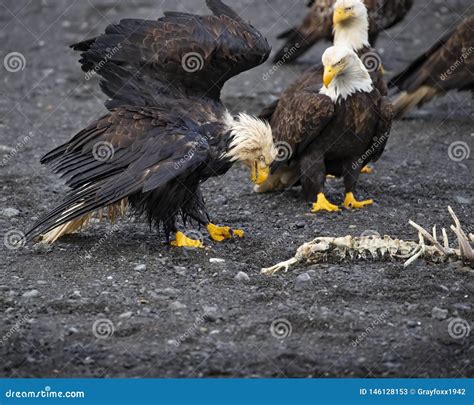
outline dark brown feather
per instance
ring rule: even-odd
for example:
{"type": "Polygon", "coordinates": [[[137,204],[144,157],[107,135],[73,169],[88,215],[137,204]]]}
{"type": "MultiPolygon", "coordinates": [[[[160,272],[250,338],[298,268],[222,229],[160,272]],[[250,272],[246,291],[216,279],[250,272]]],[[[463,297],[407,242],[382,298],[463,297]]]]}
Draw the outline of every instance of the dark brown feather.
{"type": "Polygon", "coordinates": [[[408,67],[389,82],[389,87],[397,87],[402,93],[395,102],[395,114],[398,119],[415,106],[420,106],[429,101],[434,97],[445,93],[451,90],[474,90],[474,14],[464,20],[451,31],[436,42],[433,46],[414,61],[408,67]]]}

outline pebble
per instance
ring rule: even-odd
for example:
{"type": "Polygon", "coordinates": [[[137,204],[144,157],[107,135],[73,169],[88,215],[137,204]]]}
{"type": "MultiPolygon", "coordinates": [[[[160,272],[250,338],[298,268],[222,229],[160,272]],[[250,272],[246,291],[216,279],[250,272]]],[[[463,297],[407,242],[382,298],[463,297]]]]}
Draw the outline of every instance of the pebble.
{"type": "Polygon", "coordinates": [[[14,208],[6,208],[1,211],[1,214],[6,217],[11,218],[19,215],[20,211],[14,208]]]}
{"type": "Polygon", "coordinates": [[[39,291],[34,289],[24,293],[22,296],[22,297],[27,298],[34,298],[40,295],[40,293],[39,291]]]}
{"type": "Polygon", "coordinates": [[[147,269],[147,268],[146,264],[140,264],[134,267],[135,272],[136,271],[146,271],[147,269]]]}
{"type": "Polygon", "coordinates": [[[123,313],[118,316],[119,319],[123,319],[130,318],[133,314],[133,312],[132,311],[128,311],[123,313]]]}
{"type": "Polygon", "coordinates": [[[295,227],[298,229],[304,228],[306,224],[304,221],[300,221],[295,223],[295,227]]]}
{"type": "Polygon", "coordinates": [[[250,281],[250,278],[247,273],[240,271],[235,275],[234,279],[237,281],[246,282],[250,281]]]}
{"type": "Polygon", "coordinates": [[[211,263],[225,263],[225,259],[217,258],[210,258],[209,261],[211,263]]]}
{"type": "Polygon", "coordinates": [[[180,294],[180,290],[174,288],[168,287],[168,288],[161,289],[157,289],[154,291],[158,294],[163,295],[170,297],[176,297],[180,294]]]}
{"type": "Polygon", "coordinates": [[[175,301],[170,304],[170,308],[174,310],[178,310],[186,308],[186,305],[178,301],[175,301]]]}
{"type": "Polygon", "coordinates": [[[455,198],[456,202],[462,205],[467,205],[471,204],[471,199],[460,196],[455,196],[455,198]]]}
{"type": "Polygon", "coordinates": [[[298,290],[302,290],[311,286],[311,282],[312,280],[310,275],[306,272],[297,276],[295,280],[295,289],[298,290]]]}
{"type": "Polygon", "coordinates": [[[434,307],[431,312],[432,317],[435,319],[439,320],[443,320],[447,318],[448,314],[448,310],[439,308],[438,307],[434,307]]]}

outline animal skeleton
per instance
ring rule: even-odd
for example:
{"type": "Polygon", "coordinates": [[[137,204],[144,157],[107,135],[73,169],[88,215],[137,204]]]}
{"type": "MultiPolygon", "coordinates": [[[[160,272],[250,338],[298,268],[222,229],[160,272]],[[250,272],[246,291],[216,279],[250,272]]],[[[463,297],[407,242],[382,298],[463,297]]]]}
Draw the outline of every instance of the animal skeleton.
{"type": "Polygon", "coordinates": [[[442,243],[438,241],[436,224],[430,233],[419,225],[410,220],[409,224],[418,231],[419,241],[406,241],[392,238],[389,236],[371,235],[356,237],[349,236],[341,237],[319,237],[299,247],[294,257],[271,267],[263,268],[261,272],[267,275],[272,275],[281,270],[287,271],[290,266],[301,262],[314,263],[349,260],[373,260],[380,261],[394,259],[405,260],[404,267],[408,266],[421,257],[428,261],[436,263],[444,262],[450,259],[461,260],[474,264],[474,251],[471,245],[474,240],[474,236],[471,232],[469,236],[463,231],[460,222],[450,206],[448,210],[455,224],[450,227],[457,237],[459,248],[450,248],[446,229],[442,227],[442,243]],[[431,244],[426,244],[424,240],[428,240],[431,244]]]}

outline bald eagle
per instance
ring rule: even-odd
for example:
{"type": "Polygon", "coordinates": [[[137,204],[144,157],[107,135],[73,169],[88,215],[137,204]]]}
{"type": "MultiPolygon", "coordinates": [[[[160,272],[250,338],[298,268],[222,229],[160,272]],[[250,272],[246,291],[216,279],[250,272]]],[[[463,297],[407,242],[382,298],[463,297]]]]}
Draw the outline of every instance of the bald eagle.
{"type": "MultiPolygon", "coordinates": [[[[277,37],[280,39],[285,39],[286,43],[276,54],[274,61],[293,62],[309,50],[315,44],[321,40],[332,40],[333,36],[332,28],[333,18],[333,12],[336,0],[311,0],[308,5],[310,9],[303,21],[299,26],[282,33],[277,37]]],[[[364,0],[369,12],[369,35],[370,43],[374,44],[380,32],[389,28],[395,25],[402,20],[411,8],[414,0],[364,0]]],[[[343,0],[340,8],[341,16],[351,14],[355,5],[354,0],[343,0]]]]}
{"type": "MultiPolygon", "coordinates": [[[[362,0],[354,0],[351,11],[347,12],[343,7],[346,0],[339,0],[335,3],[334,16],[334,46],[345,46],[355,51],[367,69],[375,86],[382,96],[387,95],[388,91],[384,76],[381,57],[374,49],[370,47],[368,35],[368,16],[367,9],[362,0]]],[[[282,93],[281,97],[268,106],[261,112],[260,117],[278,125],[280,119],[279,115],[284,111],[286,105],[292,105],[299,95],[307,89],[317,90],[322,88],[324,68],[323,64],[316,64],[305,72],[282,93]],[[283,108],[277,108],[280,103],[283,108]]],[[[294,182],[294,176],[288,177],[288,167],[284,166],[279,171],[275,172],[267,182],[254,188],[259,192],[267,192],[275,188],[280,189],[294,182]]],[[[362,172],[368,173],[372,172],[372,168],[362,167],[362,172]]]]}
{"type": "Polygon", "coordinates": [[[258,185],[266,179],[275,154],[271,131],[268,123],[244,113],[233,117],[220,100],[221,89],[227,80],[264,62],[269,56],[270,48],[263,35],[219,0],[206,0],[213,15],[203,16],[170,11],[157,21],[126,19],[107,27],[103,35],[71,46],[82,52],[80,63],[87,74],[96,73],[101,76],[101,88],[110,99],[106,102],[109,112],[82,130],[68,142],[45,155],[40,162],[50,166],[65,179],[70,190],[61,204],[38,220],[26,235],[31,238],[41,234],[44,242],[54,242],[62,235],[76,231],[89,222],[92,216],[105,212],[112,219],[122,213],[128,203],[136,214],[145,214],[150,223],[164,229],[168,240],[171,233],[175,234],[172,246],[202,247],[202,241],[188,237],[178,226],[177,218],[191,219],[206,227],[212,239],[218,241],[243,235],[243,231],[213,224],[206,211],[199,185],[210,177],[222,175],[238,160],[250,168],[252,181],[258,185]]]}
{"type": "Polygon", "coordinates": [[[402,92],[394,102],[395,118],[400,118],[411,109],[421,106],[437,96],[442,95],[451,90],[474,90],[474,14],[465,19],[433,45],[430,49],[419,57],[402,72],[393,78],[389,83],[389,87],[396,87],[402,92]]]}
{"type": "Polygon", "coordinates": [[[393,113],[391,103],[375,87],[367,70],[355,52],[351,49],[339,46],[334,46],[327,49],[323,55],[322,60],[324,67],[323,86],[303,86],[293,93],[280,100],[272,117],[271,122],[275,144],[285,152],[275,159],[271,167],[272,173],[263,185],[256,187],[258,191],[283,188],[296,181],[300,181],[306,198],[313,203],[312,212],[325,211],[339,211],[338,207],[327,200],[324,194],[324,182],[327,174],[343,177],[346,193],[344,203],[345,208],[362,208],[373,203],[372,200],[356,201],[354,194],[361,167],[372,161],[376,161],[382,154],[389,135],[393,113]]]}

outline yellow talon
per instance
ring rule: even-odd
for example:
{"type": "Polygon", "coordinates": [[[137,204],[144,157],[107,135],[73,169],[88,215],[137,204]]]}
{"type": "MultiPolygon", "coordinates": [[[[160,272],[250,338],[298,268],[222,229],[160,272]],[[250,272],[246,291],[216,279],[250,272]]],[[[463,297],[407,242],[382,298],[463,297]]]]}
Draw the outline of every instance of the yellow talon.
{"type": "Polygon", "coordinates": [[[312,207],[311,212],[315,213],[316,212],[326,210],[324,211],[335,212],[340,211],[339,207],[329,202],[326,198],[324,194],[325,193],[319,193],[317,197],[317,199],[316,203],[314,203],[312,207]]]}
{"type": "Polygon", "coordinates": [[[172,246],[179,247],[203,248],[204,247],[203,243],[199,240],[196,240],[188,238],[185,234],[179,231],[176,234],[176,239],[170,243],[172,246]]]}
{"type": "Polygon", "coordinates": [[[244,238],[244,230],[234,230],[227,226],[223,227],[220,227],[211,223],[207,225],[207,229],[212,240],[220,242],[226,239],[231,239],[234,237],[244,238]]]}
{"type": "Polygon", "coordinates": [[[361,173],[366,174],[372,174],[374,173],[374,169],[372,167],[368,166],[364,166],[361,170],[361,173]]]}
{"type": "Polygon", "coordinates": [[[357,209],[364,208],[365,206],[373,204],[373,200],[369,199],[370,200],[358,201],[356,200],[352,192],[350,192],[346,194],[344,202],[344,206],[347,208],[357,209]]]}

